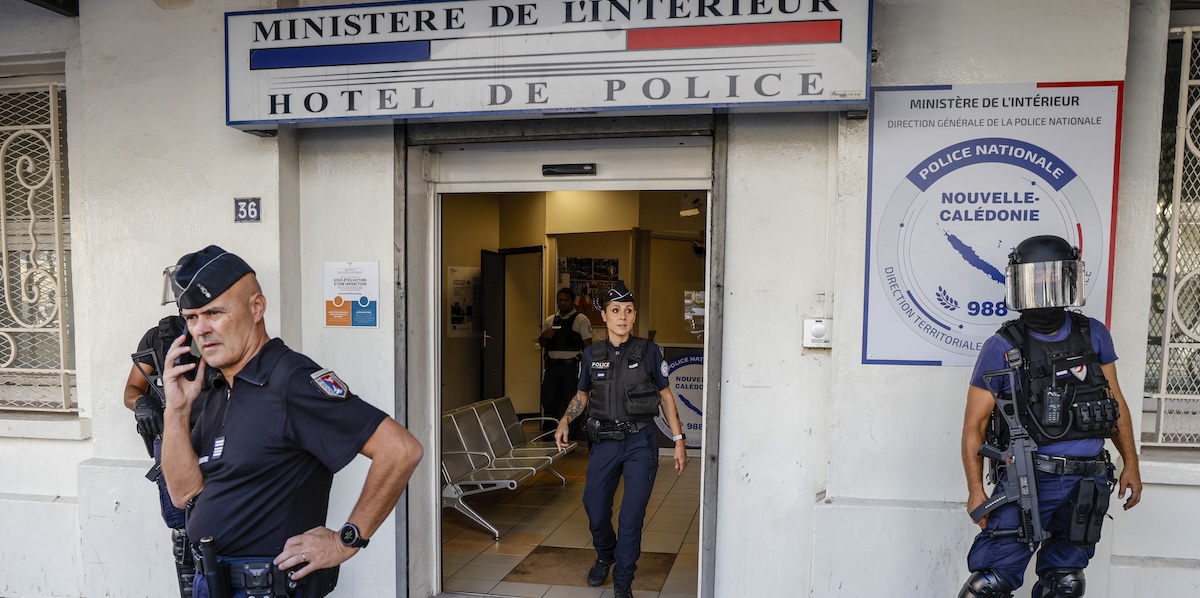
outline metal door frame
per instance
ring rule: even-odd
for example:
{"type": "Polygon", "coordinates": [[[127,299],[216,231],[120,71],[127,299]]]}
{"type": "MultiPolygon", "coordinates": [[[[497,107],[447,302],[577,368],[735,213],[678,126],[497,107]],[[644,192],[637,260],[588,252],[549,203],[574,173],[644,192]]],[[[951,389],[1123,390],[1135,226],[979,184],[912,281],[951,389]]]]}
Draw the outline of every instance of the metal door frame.
{"type": "MultiPolygon", "coordinates": [[[[420,598],[441,595],[441,557],[440,444],[438,436],[440,412],[440,362],[442,193],[560,190],[650,190],[657,189],[708,190],[706,289],[709,295],[705,340],[705,376],[713,382],[705,385],[705,407],[704,444],[699,464],[701,468],[700,596],[712,597],[714,587],[717,473],[721,357],[722,295],[724,289],[726,126],[724,117],[718,117],[706,139],[708,176],[704,181],[694,178],[670,179],[653,176],[609,180],[599,177],[555,179],[532,187],[527,182],[463,181],[438,180],[440,152],[453,151],[456,156],[472,152],[503,151],[519,143],[411,146],[402,125],[396,131],[398,160],[407,166],[397,180],[397,240],[397,268],[404,274],[397,277],[398,305],[405,305],[405,324],[398,326],[397,375],[397,388],[405,388],[409,429],[424,443],[426,458],[412,479],[407,493],[407,556],[398,566],[407,568],[404,581],[410,597],[420,598]]],[[[654,139],[578,139],[537,142],[562,154],[631,145],[636,147],[655,146],[654,139]]],[[[669,158],[672,144],[659,144],[656,151],[669,158]]],[[[672,140],[680,146],[693,146],[698,138],[672,140]]]]}

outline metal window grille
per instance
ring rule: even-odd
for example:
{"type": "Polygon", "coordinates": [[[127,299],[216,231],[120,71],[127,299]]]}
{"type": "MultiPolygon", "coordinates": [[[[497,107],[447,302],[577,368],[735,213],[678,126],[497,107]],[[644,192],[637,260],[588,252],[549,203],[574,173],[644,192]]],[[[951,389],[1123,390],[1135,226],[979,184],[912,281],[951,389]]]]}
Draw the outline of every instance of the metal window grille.
{"type": "Polygon", "coordinates": [[[65,123],[65,92],[59,83],[34,87],[0,88],[0,264],[0,410],[39,411],[73,411],[77,409],[72,332],[69,269],[70,256],[65,123]]]}
{"type": "Polygon", "coordinates": [[[1153,431],[1142,436],[1146,444],[1200,447],[1200,126],[1195,127],[1200,109],[1200,44],[1196,43],[1200,32],[1199,28],[1175,28],[1169,54],[1165,94],[1155,255],[1144,402],[1144,412],[1153,414],[1153,431]]]}

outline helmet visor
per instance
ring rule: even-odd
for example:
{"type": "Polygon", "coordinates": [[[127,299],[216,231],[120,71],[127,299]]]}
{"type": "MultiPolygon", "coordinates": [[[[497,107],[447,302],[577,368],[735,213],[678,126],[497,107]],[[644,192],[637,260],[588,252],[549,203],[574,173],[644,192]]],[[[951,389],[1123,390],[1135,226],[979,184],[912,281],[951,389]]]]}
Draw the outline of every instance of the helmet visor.
{"type": "Polygon", "coordinates": [[[1006,299],[1009,309],[1019,310],[1043,308],[1062,308],[1083,306],[1085,302],[1084,262],[1078,260],[1057,261],[1011,264],[1007,267],[1006,286],[1006,299]]]}
{"type": "Polygon", "coordinates": [[[177,264],[166,268],[163,272],[163,283],[162,290],[161,305],[166,305],[170,303],[177,303],[180,290],[175,280],[175,274],[179,267],[177,264]]]}

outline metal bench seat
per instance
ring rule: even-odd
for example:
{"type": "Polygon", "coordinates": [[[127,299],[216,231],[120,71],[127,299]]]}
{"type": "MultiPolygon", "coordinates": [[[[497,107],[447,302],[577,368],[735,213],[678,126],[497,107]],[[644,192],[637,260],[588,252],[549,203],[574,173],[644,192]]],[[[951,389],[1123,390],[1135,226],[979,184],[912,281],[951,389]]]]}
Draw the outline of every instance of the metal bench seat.
{"type": "Polygon", "coordinates": [[[513,490],[537,473],[538,468],[506,462],[498,464],[485,452],[467,450],[455,424],[453,414],[442,415],[442,444],[441,467],[444,483],[442,491],[442,508],[454,508],[492,532],[494,539],[500,539],[500,532],[477,512],[464,502],[465,497],[501,489],[513,490]]]}
{"type": "Polygon", "coordinates": [[[563,450],[558,449],[553,439],[554,431],[545,432],[530,439],[525,432],[523,424],[527,422],[549,421],[557,425],[558,420],[548,417],[539,417],[519,419],[509,397],[502,397],[489,401],[499,418],[508,439],[510,449],[514,455],[547,455],[556,461],[577,448],[578,442],[570,441],[563,450]],[[542,440],[546,438],[551,440],[542,440]]]}

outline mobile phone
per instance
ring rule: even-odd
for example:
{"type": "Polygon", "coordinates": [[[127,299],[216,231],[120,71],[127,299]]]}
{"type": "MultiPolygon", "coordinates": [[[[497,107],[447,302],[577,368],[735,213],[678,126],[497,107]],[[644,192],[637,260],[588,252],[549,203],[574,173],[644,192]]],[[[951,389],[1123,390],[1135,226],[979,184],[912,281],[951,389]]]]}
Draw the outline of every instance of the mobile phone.
{"type": "MultiPolygon", "coordinates": [[[[190,363],[199,365],[200,359],[197,348],[195,345],[194,338],[190,331],[185,329],[186,335],[183,345],[189,347],[189,352],[182,355],[175,360],[175,365],[178,366],[190,363]]],[[[188,381],[195,380],[198,367],[184,373],[184,376],[188,381]]]]}

